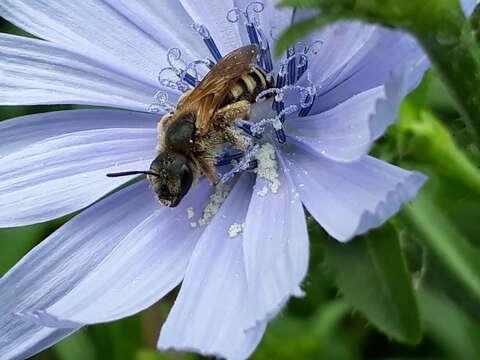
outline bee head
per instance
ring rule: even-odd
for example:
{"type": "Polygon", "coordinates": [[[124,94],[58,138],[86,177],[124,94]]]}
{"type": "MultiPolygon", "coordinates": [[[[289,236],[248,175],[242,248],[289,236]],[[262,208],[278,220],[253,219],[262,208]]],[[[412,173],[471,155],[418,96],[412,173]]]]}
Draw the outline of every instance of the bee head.
{"type": "Polygon", "coordinates": [[[193,182],[193,172],[191,167],[188,163],[186,156],[180,153],[172,152],[163,152],[156,157],[151,164],[149,173],[147,176],[151,183],[153,189],[157,196],[159,201],[164,205],[171,207],[176,207],[189,190],[193,182]]]}

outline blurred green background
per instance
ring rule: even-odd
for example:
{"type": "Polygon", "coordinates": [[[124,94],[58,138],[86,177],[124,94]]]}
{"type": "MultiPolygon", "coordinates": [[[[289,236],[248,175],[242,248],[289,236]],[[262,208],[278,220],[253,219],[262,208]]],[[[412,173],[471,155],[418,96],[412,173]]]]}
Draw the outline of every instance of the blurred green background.
{"type": "MultiPolygon", "coordinates": [[[[480,153],[468,135],[448,95],[434,71],[430,71],[421,86],[403,105],[399,123],[374,146],[373,155],[407,168],[421,170],[429,175],[431,180],[422,192],[417,206],[404,211],[391,222],[388,229],[369,237],[381,237],[391,229],[398,238],[412,278],[419,309],[423,336],[421,340],[407,341],[398,338],[386,327],[370,311],[359,305],[343,285],[358,274],[348,274],[349,264],[342,270],[342,256],[352,256],[352,261],[362,254],[361,247],[369,241],[368,237],[357,238],[348,246],[335,244],[310,218],[311,257],[309,274],[304,284],[305,298],[291,300],[286,308],[269,326],[260,345],[252,357],[253,360],[321,359],[480,359],[480,303],[461,279],[463,265],[468,267],[467,260],[458,257],[452,260],[449,256],[452,252],[444,246],[460,237],[476,255],[479,246],[480,192],[480,153]],[[428,224],[438,225],[445,238],[437,242],[429,240],[428,224]],[[442,226],[447,224],[449,229],[444,231],[442,226]]],[[[83,360],[115,359],[120,360],[202,359],[197,354],[157,353],[155,346],[161,325],[176,297],[172,294],[159,303],[140,314],[117,322],[86,327],[73,336],[36,356],[32,359],[83,360]]],[[[28,251],[68,219],[63,219],[27,227],[0,230],[0,274],[4,273],[28,251]]],[[[33,113],[76,108],[75,106],[0,107],[0,120],[33,113]]],[[[4,21],[0,26],[0,31],[26,35],[4,21]]],[[[368,291],[370,283],[366,282],[361,285],[368,291]]],[[[480,263],[480,257],[474,257],[472,262],[480,263]]]]}

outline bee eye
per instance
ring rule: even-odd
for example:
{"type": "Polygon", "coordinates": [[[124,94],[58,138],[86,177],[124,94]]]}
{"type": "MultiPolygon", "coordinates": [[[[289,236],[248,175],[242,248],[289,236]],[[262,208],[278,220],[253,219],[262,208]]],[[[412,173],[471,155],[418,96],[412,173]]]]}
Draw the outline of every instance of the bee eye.
{"type": "Polygon", "coordinates": [[[189,190],[192,184],[193,180],[193,173],[189,165],[183,165],[182,169],[181,178],[181,192],[183,197],[189,190]]]}
{"type": "Polygon", "coordinates": [[[195,123],[195,119],[190,113],[180,118],[174,122],[170,125],[165,133],[165,139],[167,143],[169,148],[178,152],[187,153],[191,151],[193,146],[194,140],[195,130],[196,132],[195,123]]]}

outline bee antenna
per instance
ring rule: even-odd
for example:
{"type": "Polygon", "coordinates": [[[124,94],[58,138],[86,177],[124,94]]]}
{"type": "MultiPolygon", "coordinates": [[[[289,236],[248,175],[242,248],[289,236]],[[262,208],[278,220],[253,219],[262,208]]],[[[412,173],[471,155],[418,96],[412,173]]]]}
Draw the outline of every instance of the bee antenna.
{"type": "Polygon", "coordinates": [[[133,175],[142,174],[147,175],[160,176],[159,174],[149,171],[128,171],[124,172],[112,173],[107,173],[106,176],[109,177],[119,177],[133,175]]]}

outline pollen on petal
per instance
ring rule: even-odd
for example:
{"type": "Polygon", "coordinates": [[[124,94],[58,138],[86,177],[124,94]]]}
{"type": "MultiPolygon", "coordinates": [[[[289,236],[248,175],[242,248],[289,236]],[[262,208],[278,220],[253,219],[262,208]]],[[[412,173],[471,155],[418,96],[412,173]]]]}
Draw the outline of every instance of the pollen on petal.
{"type": "MultiPolygon", "coordinates": [[[[269,188],[272,193],[277,193],[278,189],[281,184],[279,180],[278,171],[278,166],[276,158],[274,146],[269,143],[264,143],[256,153],[255,157],[258,161],[258,166],[255,171],[257,175],[269,182],[269,188]]],[[[268,191],[268,188],[266,192],[263,187],[259,192],[259,196],[265,196],[268,191]]]]}
{"type": "Polygon", "coordinates": [[[257,192],[257,195],[262,196],[262,197],[266,195],[267,195],[269,188],[267,186],[263,186],[262,189],[257,192]]]}
{"type": "Polygon", "coordinates": [[[201,218],[198,220],[198,224],[202,226],[208,224],[211,218],[216,214],[231,190],[231,186],[226,183],[221,183],[216,186],[215,191],[210,197],[210,201],[209,202],[203,211],[201,218]]]}
{"type": "Polygon", "coordinates": [[[229,237],[233,237],[231,238],[238,236],[243,230],[245,225],[244,224],[234,223],[229,227],[228,232],[229,237]]]}
{"type": "Polygon", "coordinates": [[[192,219],[194,216],[194,211],[193,207],[189,207],[188,209],[187,207],[187,217],[188,219],[192,219]]]}

